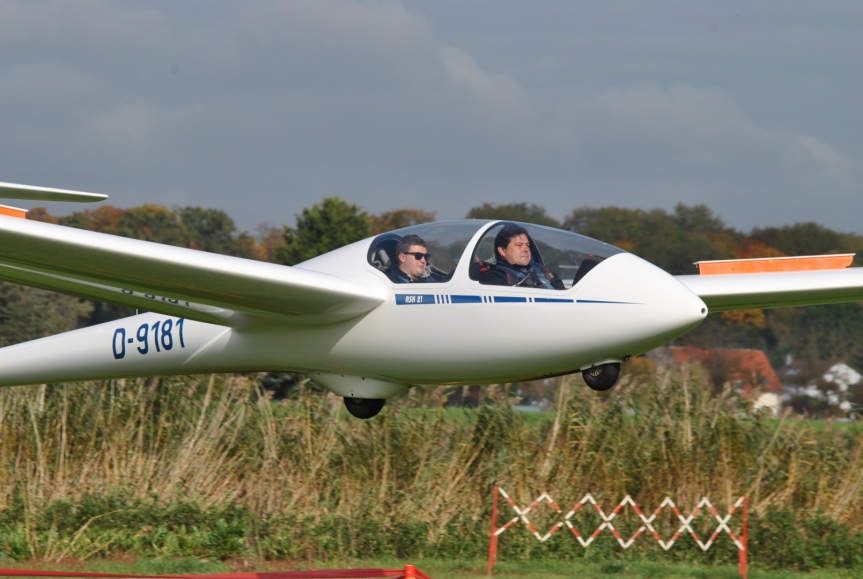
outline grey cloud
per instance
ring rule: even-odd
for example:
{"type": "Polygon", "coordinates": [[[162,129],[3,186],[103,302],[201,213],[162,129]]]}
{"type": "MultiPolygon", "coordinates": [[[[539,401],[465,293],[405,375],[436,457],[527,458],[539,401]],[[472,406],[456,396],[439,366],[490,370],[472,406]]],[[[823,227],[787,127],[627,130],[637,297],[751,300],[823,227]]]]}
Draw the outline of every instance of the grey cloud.
{"type": "MultiPolygon", "coordinates": [[[[451,33],[459,24],[434,15],[433,5],[380,2],[112,3],[89,0],[81,4],[0,2],[0,118],[0,175],[3,179],[116,193],[111,202],[126,206],[147,202],[222,206],[248,229],[262,221],[292,222],[292,214],[330,194],[339,195],[375,211],[412,205],[438,211],[441,217],[460,217],[472,206],[489,200],[538,202],[560,216],[579,205],[672,206],[677,202],[705,202],[738,227],[813,218],[846,230],[858,227],[850,215],[860,210],[860,161],[843,144],[840,131],[812,130],[818,123],[779,122],[740,96],[746,80],[691,75],[699,67],[720,70],[709,39],[697,44],[716,15],[689,8],[686,17],[705,24],[696,30],[672,30],[660,37],[636,19],[657,20],[649,14],[627,19],[605,13],[593,21],[587,8],[577,36],[538,16],[526,16],[518,35],[505,35],[505,23],[490,22],[471,36],[451,33]],[[809,209],[805,200],[815,193],[836,203],[809,209]],[[618,53],[601,50],[610,37],[620,42],[618,53]],[[709,54],[702,60],[684,49],[693,45],[709,54]],[[577,59],[569,51],[573,43],[580,47],[577,59]]],[[[732,51],[745,54],[755,34],[737,30],[742,39],[732,51]]]]}
{"type": "MultiPolygon", "coordinates": [[[[609,163],[638,178],[685,176],[698,172],[733,180],[760,175],[781,173],[799,161],[800,154],[809,150],[800,146],[800,137],[760,128],[743,114],[730,96],[717,89],[699,89],[691,86],[681,85],[665,90],[655,87],[638,87],[609,90],[584,104],[581,111],[588,155],[597,166],[609,163]]],[[[810,137],[807,142],[814,145],[818,141],[810,137]]]]}
{"type": "Polygon", "coordinates": [[[0,2],[0,46],[5,50],[22,49],[33,55],[67,58],[71,56],[106,57],[116,56],[118,50],[158,50],[163,48],[172,36],[166,16],[158,10],[133,5],[119,6],[98,0],[82,0],[72,3],[54,0],[45,2],[0,2]]]}

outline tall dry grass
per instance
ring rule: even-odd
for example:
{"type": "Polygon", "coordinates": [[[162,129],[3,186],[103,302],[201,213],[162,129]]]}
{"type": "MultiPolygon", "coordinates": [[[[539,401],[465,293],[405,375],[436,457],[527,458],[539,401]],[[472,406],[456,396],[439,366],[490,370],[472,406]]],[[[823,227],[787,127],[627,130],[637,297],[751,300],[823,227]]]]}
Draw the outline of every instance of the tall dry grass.
{"type": "MultiPolygon", "coordinates": [[[[755,513],[765,514],[770,506],[795,512],[812,511],[854,530],[863,529],[863,435],[857,427],[830,423],[824,429],[789,416],[775,419],[750,413],[748,403],[729,391],[715,398],[698,368],[626,376],[610,394],[595,394],[575,379],[561,379],[556,416],[533,427],[509,407],[504,387],[489,387],[485,406],[473,411],[420,408],[410,397],[392,402],[379,417],[365,422],[346,417],[339,398],[305,391],[290,401],[274,402],[249,377],[211,376],[0,389],[0,512],[23,502],[23,534],[57,502],[75,506],[89,496],[121,496],[138,504],[194,503],[204,510],[234,503],[262,522],[288,517],[307,525],[344,521],[351,541],[360,541],[357,521],[372,522],[379,530],[406,523],[418,525],[427,545],[440,545],[461,529],[466,536],[484,537],[490,511],[491,488],[499,484],[524,505],[545,490],[566,507],[589,491],[609,506],[628,494],[649,511],[668,495],[686,510],[705,495],[723,506],[746,494],[755,513]]],[[[54,541],[54,555],[99,524],[88,518],[86,528],[29,543],[31,554],[46,553],[44,543],[54,541]]],[[[88,548],[99,553],[95,538],[88,548]]]]}

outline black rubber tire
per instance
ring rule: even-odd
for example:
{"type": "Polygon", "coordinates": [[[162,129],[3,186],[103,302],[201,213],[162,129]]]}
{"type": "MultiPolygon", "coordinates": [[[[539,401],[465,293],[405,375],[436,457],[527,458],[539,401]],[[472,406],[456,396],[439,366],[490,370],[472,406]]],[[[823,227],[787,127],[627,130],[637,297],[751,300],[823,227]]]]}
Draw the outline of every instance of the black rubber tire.
{"type": "Polygon", "coordinates": [[[344,397],[344,404],[350,414],[359,419],[369,419],[377,415],[382,409],[385,403],[385,399],[367,399],[344,397]]]}
{"type": "Polygon", "coordinates": [[[605,391],[610,389],[618,380],[620,373],[620,363],[610,363],[594,367],[583,371],[582,374],[584,380],[590,388],[596,391],[605,391]]]}

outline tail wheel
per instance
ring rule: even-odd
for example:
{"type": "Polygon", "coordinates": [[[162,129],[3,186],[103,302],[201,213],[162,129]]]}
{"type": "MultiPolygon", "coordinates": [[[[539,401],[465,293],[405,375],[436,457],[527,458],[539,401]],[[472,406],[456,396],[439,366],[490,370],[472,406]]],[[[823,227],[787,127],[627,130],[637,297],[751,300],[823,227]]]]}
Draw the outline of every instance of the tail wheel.
{"type": "Polygon", "coordinates": [[[596,391],[605,391],[614,386],[618,379],[620,374],[620,363],[610,363],[593,367],[583,371],[582,374],[584,380],[590,388],[596,391]]]}
{"type": "Polygon", "coordinates": [[[364,399],[360,398],[344,397],[344,404],[350,414],[359,419],[368,419],[377,415],[382,409],[385,403],[385,399],[364,399]]]}

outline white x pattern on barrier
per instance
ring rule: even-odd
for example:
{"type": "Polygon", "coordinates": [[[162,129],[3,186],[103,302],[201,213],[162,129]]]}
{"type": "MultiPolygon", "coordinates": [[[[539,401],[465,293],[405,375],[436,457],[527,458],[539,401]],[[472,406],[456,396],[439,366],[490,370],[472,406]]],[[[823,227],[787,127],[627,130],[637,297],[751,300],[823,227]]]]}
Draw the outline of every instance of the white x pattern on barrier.
{"type": "Polygon", "coordinates": [[[724,518],[707,498],[703,498],[688,517],[684,517],[673,501],[668,496],[653,513],[650,517],[646,517],[638,505],[627,495],[609,515],[605,513],[591,494],[586,495],[557,523],[544,535],[540,534],[527,516],[536,506],[543,502],[548,502],[557,513],[563,513],[548,493],[544,493],[523,510],[502,488],[498,490],[515,511],[517,516],[495,531],[495,536],[499,536],[514,524],[521,520],[540,542],[544,542],[566,525],[583,547],[588,547],[604,529],[608,529],[624,549],[629,548],[644,531],[648,530],[664,550],[668,550],[684,532],[688,531],[701,549],[707,551],[721,532],[727,533],[739,550],[746,550],[739,537],[732,532],[728,525],[729,520],[744,503],[744,497],[738,499],[724,518]],[[593,506],[603,522],[585,541],[570,520],[587,502],[593,506]],[[627,505],[633,508],[643,524],[628,540],[623,540],[612,521],[627,505]],[[668,542],[663,540],[652,524],[666,507],[671,508],[681,523],[680,527],[668,542]],[[706,542],[702,541],[690,524],[705,506],[718,522],[718,526],[706,542]]]}

